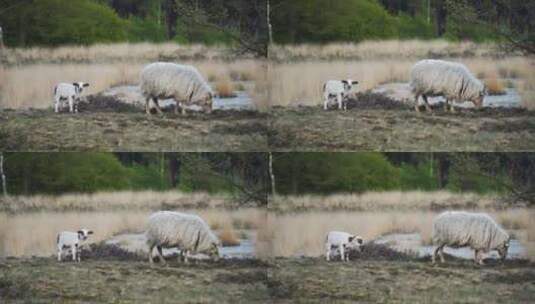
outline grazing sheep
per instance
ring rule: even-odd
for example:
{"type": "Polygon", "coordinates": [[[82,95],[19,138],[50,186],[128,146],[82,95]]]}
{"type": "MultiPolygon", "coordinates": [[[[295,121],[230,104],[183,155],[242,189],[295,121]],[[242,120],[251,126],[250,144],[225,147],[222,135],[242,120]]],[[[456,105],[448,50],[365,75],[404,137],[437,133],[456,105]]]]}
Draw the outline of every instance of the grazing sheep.
{"type": "Polygon", "coordinates": [[[62,254],[65,249],[69,249],[72,254],[73,261],[81,262],[81,252],[80,243],[88,239],[89,235],[93,234],[93,231],[86,229],[81,229],[76,232],[65,231],[61,232],[57,236],[58,261],[61,262],[62,258],[62,254]]]}
{"type": "Polygon", "coordinates": [[[502,260],[505,260],[509,245],[510,238],[506,231],[499,226],[488,214],[450,211],[442,213],[434,219],[432,238],[434,244],[438,246],[433,254],[432,261],[435,263],[437,252],[440,256],[441,262],[444,263],[443,250],[444,246],[456,248],[468,246],[475,250],[475,262],[483,266],[483,261],[481,255],[482,252],[487,252],[491,250],[497,250],[502,260]]]}
{"type": "Polygon", "coordinates": [[[205,112],[210,113],[212,109],[212,105],[213,91],[195,67],[186,65],[180,65],[172,63],[158,62],[147,65],[141,72],[141,89],[146,100],[146,111],[149,115],[149,103],[152,98],[156,109],[161,115],[162,112],[157,99],[172,98],[176,101],[175,114],[180,106],[183,114],[185,114],[185,107],[182,105],[199,104],[205,112]]]}
{"type": "Polygon", "coordinates": [[[181,256],[187,264],[189,253],[205,253],[217,260],[219,256],[218,246],[220,245],[220,241],[212,232],[206,222],[196,215],[167,211],[160,211],[152,214],[149,218],[146,233],[149,250],[149,262],[153,263],[152,253],[155,246],[160,260],[165,263],[162,252],[162,248],[178,247],[181,252],[181,256]]]}
{"type": "Polygon", "coordinates": [[[353,85],[357,85],[359,81],[353,81],[349,79],[347,80],[330,80],[325,83],[323,87],[324,101],[324,110],[328,110],[328,104],[332,97],[337,98],[338,108],[341,109],[347,110],[347,101],[349,93],[352,89],[353,85]]]}
{"type": "Polygon", "coordinates": [[[332,231],[327,234],[325,242],[326,256],[326,260],[329,261],[331,260],[331,251],[336,248],[340,254],[342,261],[349,261],[349,254],[351,250],[361,250],[361,246],[363,242],[363,238],[359,236],[355,236],[345,232],[336,231],[332,231]]]}
{"type": "Polygon", "coordinates": [[[78,112],[78,103],[82,93],[85,87],[89,87],[89,83],[79,82],[74,83],[60,83],[54,87],[54,102],[55,112],[58,113],[61,105],[63,107],[62,101],[67,101],[69,106],[69,112],[71,113],[78,112]]]}
{"type": "Polygon", "coordinates": [[[483,83],[473,76],[464,64],[439,60],[422,60],[414,65],[411,72],[411,89],[415,97],[415,110],[419,111],[418,105],[419,97],[422,96],[427,110],[431,111],[427,98],[429,96],[437,96],[442,95],[446,98],[445,109],[448,110],[449,101],[451,101],[451,111],[455,112],[453,102],[471,101],[477,108],[482,107],[484,96],[488,93],[483,83]]]}

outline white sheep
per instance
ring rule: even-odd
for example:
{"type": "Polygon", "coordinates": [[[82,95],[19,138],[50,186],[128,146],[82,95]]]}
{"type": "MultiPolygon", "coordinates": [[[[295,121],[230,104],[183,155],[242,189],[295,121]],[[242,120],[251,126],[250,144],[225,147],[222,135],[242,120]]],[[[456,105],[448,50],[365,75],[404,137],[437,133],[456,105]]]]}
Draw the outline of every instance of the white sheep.
{"type": "Polygon", "coordinates": [[[78,108],[77,105],[81,96],[83,92],[84,88],[89,87],[89,83],[79,82],[73,83],[60,83],[54,87],[54,102],[55,112],[58,113],[61,107],[63,107],[62,101],[67,101],[69,108],[70,113],[78,112],[78,108]]]}
{"type": "Polygon", "coordinates": [[[56,241],[57,241],[58,258],[58,262],[61,262],[64,250],[68,249],[72,254],[73,261],[81,262],[81,243],[88,239],[89,235],[93,234],[93,231],[84,228],[77,231],[78,232],[64,231],[58,233],[56,241]]]}
{"type": "Polygon", "coordinates": [[[325,240],[326,258],[327,262],[331,260],[331,254],[332,250],[337,250],[339,253],[342,261],[349,261],[349,255],[352,250],[361,250],[361,246],[363,242],[362,237],[353,235],[349,233],[345,232],[336,231],[332,231],[327,234],[325,240]]]}
{"type": "Polygon", "coordinates": [[[341,109],[347,110],[347,100],[349,96],[349,92],[352,90],[353,86],[358,84],[360,82],[349,79],[347,80],[330,80],[326,82],[323,86],[324,104],[324,110],[328,110],[328,104],[332,98],[336,98],[338,104],[338,108],[341,109]]]}
{"type": "Polygon", "coordinates": [[[152,214],[149,218],[146,231],[147,241],[149,248],[149,262],[153,263],[152,253],[155,246],[160,260],[165,263],[162,252],[162,248],[167,248],[178,247],[181,252],[181,256],[187,264],[189,253],[205,253],[216,260],[219,256],[218,246],[220,245],[220,241],[212,232],[206,222],[196,215],[167,211],[160,211],[152,214]]]}
{"type": "Polygon", "coordinates": [[[172,98],[176,101],[175,112],[176,114],[179,106],[185,115],[185,109],[184,104],[188,105],[195,104],[200,105],[205,112],[210,113],[212,108],[213,91],[195,67],[187,65],[181,65],[172,63],[158,62],[147,65],[141,72],[141,89],[146,100],[146,113],[150,115],[149,108],[149,103],[152,98],[156,109],[161,114],[162,112],[158,103],[158,99],[172,98]]]}
{"type": "Polygon", "coordinates": [[[433,254],[432,260],[434,264],[438,253],[442,263],[444,263],[443,248],[446,246],[456,248],[468,246],[475,250],[475,262],[483,265],[481,253],[493,250],[497,250],[502,260],[505,260],[509,245],[510,238],[506,231],[499,226],[488,214],[482,213],[473,213],[458,211],[449,211],[441,214],[434,219],[432,236],[433,244],[438,246],[433,254]]]}
{"type": "Polygon", "coordinates": [[[451,111],[455,112],[453,102],[471,101],[477,108],[482,107],[484,96],[488,93],[483,83],[473,76],[467,68],[467,67],[460,63],[451,62],[440,60],[422,60],[414,65],[411,72],[411,80],[410,84],[412,92],[415,96],[415,109],[419,112],[419,97],[422,96],[427,110],[431,111],[427,98],[429,96],[444,96],[446,100],[445,109],[448,110],[449,101],[451,101],[451,111]]]}

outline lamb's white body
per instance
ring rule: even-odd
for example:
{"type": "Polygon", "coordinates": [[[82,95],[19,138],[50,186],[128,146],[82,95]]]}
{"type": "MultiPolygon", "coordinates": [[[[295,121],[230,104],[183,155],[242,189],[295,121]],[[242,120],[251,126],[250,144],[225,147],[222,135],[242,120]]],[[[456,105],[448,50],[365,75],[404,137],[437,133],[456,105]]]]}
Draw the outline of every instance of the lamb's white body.
{"type": "Polygon", "coordinates": [[[346,232],[332,231],[327,234],[325,242],[326,256],[326,260],[329,261],[331,260],[331,253],[333,249],[337,249],[340,255],[342,261],[349,261],[349,254],[351,250],[360,250],[363,240],[360,236],[356,236],[346,232]]]}
{"type": "Polygon", "coordinates": [[[63,105],[62,101],[67,101],[69,108],[69,112],[72,113],[78,112],[78,109],[77,105],[85,87],[89,87],[89,83],[80,82],[75,83],[60,83],[54,87],[54,104],[55,112],[58,113],[60,109],[63,105]]]}
{"type": "Polygon", "coordinates": [[[149,261],[153,263],[152,254],[154,247],[156,247],[160,260],[165,262],[162,252],[162,248],[167,248],[178,247],[185,262],[187,262],[189,253],[207,253],[213,257],[218,258],[218,247],[220,243],[218,239],[212,232],[206,222],[196,215],[167,211],[160,211],[152,214],[149,218],[146,231],[147,241],[149,248],[149,261]]]}
{"type": "Polygon", "coordinates": [[[358,84],[358,81],[346,80],[330,80],[325,83],[323,87],[324,103],[324,110],[328,110],[328,105],[331,99],[332,98],[336,98],[339,109],[347,110],[347,102],[345,102],[347,99],[350,91],[352,90],[353,86],[358,84]]]}
{"type": "MultiPolygon", "coordinates": [[[[415,97],[415,107],[418,112],[418,106],[419,96],[423,97],[427,110],[431,110],[426,97],[443,95],[446,100],[446,110],[450,101],[455,102],[469,101],[473,102],[476,107],[481,107],[486,93],[486,89],[482,82],[475,78],[463,64],[439,60],[422,60],[414,65],[411,72],[411,89],[415,97]]],[[[455,110],[452,102],[451,107],[451,112],[455,110]]]]}
{"type": "Polygon", "coordinates": [[[82,229],[77,232],[65,231],[60,232],[57,236],[57,239],[58,261],[61,262],[64,250],[69,250],[72,254],[73,261],[81,262],[81,250],[80,246],[82,242],[84,242],[88,238],[90,234],[94,233],[90,230],[86,229],[82,229]]]}
{"type": "Polygon", "coordinates": [[[457,211],[449,211],[441,214],[434,219],[432,237],[434,244],[438,246],[434,252],[433,257],[433,263],[435,262],[437,253],[439,254],[442,262],[444,262],[443,252],[443,248],[447,246],[455,248],[468,246],[475,250],[475,259],[476,263],[483,264],[480,253],[492,250],[498,250],[502,260],[505,259],[509,245],[509,236],[506,231],[499,226],[488,214],[482,213],[473,213],[457,211]]]}
{"type": "Polygon", "coordinates": [[[183,104],[189,105],[194,104],[200,105],[206,113],[211,111],[213,91],[196,68],[193,66],[162,62],[158,62],[147,65],[141,72],[141,89],[146,99],[146,111],[149,115],[149,103],[152,98],[157,112],[162,113],[158,103],[158,99],[173,98],[177,103],[175,109],[175,113],[180,106],[184,115],[185,112],[183,104]]]}

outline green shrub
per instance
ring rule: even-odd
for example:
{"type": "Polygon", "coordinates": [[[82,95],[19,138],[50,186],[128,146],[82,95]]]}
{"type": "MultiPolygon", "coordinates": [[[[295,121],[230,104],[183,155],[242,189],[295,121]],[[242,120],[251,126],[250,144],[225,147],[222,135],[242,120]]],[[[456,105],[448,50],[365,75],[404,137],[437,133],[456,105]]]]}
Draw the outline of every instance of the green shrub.
{"type": "Polygon", "coordinates": [[[417,38],[424,39],[431,39],[435,37],[434,28],[433,23],[428,23],[426,19],[422,16],[418,16],[412,17],[406,14],[401,14],[397,17],[397,21],[398,37],[401,39],[413,39],[417,38]]]}
{"type": "Polygon", "coordinates": [[[165,27],[154,20],[147,19],[143,19],[138,17],[132,17],[128,19],[127,28],[127,36],[129,41],[134,42],[163,42],[167,40],[165,27]]]}

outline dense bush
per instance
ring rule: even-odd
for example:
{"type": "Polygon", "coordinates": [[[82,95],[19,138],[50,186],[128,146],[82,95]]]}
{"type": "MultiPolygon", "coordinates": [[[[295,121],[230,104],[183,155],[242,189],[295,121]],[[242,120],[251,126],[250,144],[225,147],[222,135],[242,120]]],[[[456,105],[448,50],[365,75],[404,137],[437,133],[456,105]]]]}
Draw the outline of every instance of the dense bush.
{"type": "Polygon", "coordinates": [[[126,31],[127,29],[127,37],[128,41],[133,42],[163,42],[167,40],[165,27],[153,20],[136,17],[130,17],[127,22],[126,31]]]}
{"type": "MultiPolygon", "coordinates": [[[[2,15],[2,22],[6,43],[13,46],[44,45],[77,44],[90,44],[100,42],[112,42],[126,40],[125,21],[119,18],[115,12],[108,6],[88,0],[39,0],[16,6],[8,13],[2,15]]],[[[9,5],[14,1],[2,1],[9,5]]]]}

